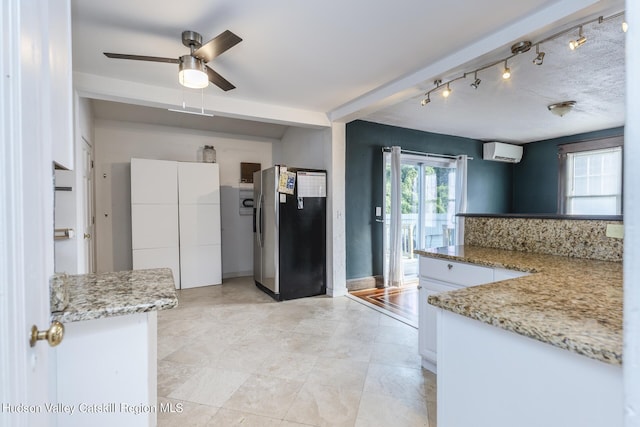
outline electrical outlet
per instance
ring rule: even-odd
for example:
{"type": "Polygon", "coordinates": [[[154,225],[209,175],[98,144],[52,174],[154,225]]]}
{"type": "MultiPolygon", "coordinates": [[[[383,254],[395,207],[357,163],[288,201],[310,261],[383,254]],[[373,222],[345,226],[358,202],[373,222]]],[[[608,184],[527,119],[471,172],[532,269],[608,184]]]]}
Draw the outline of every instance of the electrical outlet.
{"type": "Polygon", "coordinates": [[[606,236],[612,238],[616,238],[621,239],[623,238],[624,230],[624,226],[620,224],[607,224],[606,232],[606,236]]]}

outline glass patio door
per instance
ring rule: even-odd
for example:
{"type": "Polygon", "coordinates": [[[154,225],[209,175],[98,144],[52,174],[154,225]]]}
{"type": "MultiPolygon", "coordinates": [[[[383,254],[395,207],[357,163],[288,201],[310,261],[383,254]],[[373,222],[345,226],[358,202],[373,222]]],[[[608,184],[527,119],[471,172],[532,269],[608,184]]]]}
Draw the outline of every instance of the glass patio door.
{"type": "MultiPolygon", "coordinates": [[[[401,184],[402,260],[405,280],[410,280],[418,276],[418,257],[413,254],[414,250],[434,247],[454,245],[456,241],[455,198],[456,178],[456,159],[437,158],[407,154],[401,154],[401,184]]],[[[384,171],[384,184],[385,194],[383,246],[384,250],[384,273],[385,283],[388,283],[390,228],[391,198],[391,169],[390,154],[385,152],[384,171]]]]}

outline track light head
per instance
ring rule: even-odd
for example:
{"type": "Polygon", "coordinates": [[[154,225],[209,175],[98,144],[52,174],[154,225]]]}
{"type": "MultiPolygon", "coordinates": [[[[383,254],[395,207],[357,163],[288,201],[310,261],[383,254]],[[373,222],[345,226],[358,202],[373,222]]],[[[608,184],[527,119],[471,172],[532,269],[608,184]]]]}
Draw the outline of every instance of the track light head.
{"type": "Polygon", "coordinates": [[[507,60],[505,60],[505,67],[503,71],[502,78],[506,80],[510,78],[511,77],[511,73],[510,69],[507,64],[507,60]]]}
{"type": "Polygon", "coordinates": [[[536,45],[536,53],[537,55],[532,62],[533,62],[534,65],[542,65],[544,60],[545,52],[540,52],[539,49],[539,45],[536,45]]]}
{"type": "Polygon", "coordinates": [[[570,41],[569,46],[571,50],[574,50],[581,46],[587,41],[586,37],[583,36],[583,31],[582,27],[580,27],[579,32],[579,38],[575,40],[570,41]]]}
{"type": "Polygon", "coordinates": [[[475,89],[477,89],[481,82],[481,79],[477,78],[475,78],[474,82],[469,85],[475,89]]]}
{"type": "Polygon", "coordinates": [[[623,21],[622,24],[622,31],[626,33],[628,29],[628,23],[625,21],[623,21]]]}
{"type": "Polygon", "coordinates": [[[430,104],[430,96],[428,93],[425,98],[421,100],[421,106],[426,106],[429,102],[430,104]]]}
{"type": "Polygon", "coordinates": [[[452,92],[449,86],[449,83],[447,83],[446,87],[443,91],[442,93],[443,97],[448,98],[452,92]]]}

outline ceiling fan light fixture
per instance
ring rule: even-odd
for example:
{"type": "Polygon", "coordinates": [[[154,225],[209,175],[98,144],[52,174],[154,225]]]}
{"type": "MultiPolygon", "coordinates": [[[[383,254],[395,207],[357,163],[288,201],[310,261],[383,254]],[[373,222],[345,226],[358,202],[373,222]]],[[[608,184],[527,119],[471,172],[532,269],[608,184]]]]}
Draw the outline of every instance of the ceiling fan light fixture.
{"type": "Polygon", "coordinates": [[[179,80],[180,84],[188,88],[199,89],[206,88],[209,84],[208,74],[205,70],[205,65],[201,60],[190,55],[185,55],[180,57],[179,70],[179,80]]]}
{"type": "Polygon", "coordinates": [[[548,110],[555,115],[561,117],[571,111],[575,107],[576,103],[575,101],[566,101],[562,102],[556,103],[547,106],[548,110]]]}

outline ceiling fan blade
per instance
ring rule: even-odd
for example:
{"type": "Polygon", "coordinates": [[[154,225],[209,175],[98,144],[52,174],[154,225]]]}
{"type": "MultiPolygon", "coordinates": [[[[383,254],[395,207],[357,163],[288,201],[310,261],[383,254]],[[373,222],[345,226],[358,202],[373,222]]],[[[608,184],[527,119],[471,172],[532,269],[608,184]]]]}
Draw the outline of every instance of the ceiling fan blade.
{"type": "Polygon", "coordinates": [[[228,81],[219,74],[209,67],[205,66],[208,76],[210,82],[216,85],[226,92],[236,87],[228,81]]]}
{"type": "Polygon", "coordinates": [[[240,37],[228,30],[227,30],[222,33],[194,51],[193,55],[202,60],[206,63],[210,61],[243,40],[240,37]]]}
{"type": "Polygon", "coordinates": [[[112,53],[104,52],[104,55],[110,58],[119,59],[139,60],[144,61],[157,62],[177,64],[180,62],[177,58],[169,58],[150,56],[133,55],[112,53]]]}

